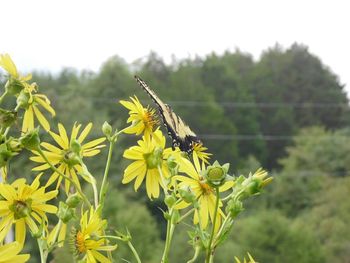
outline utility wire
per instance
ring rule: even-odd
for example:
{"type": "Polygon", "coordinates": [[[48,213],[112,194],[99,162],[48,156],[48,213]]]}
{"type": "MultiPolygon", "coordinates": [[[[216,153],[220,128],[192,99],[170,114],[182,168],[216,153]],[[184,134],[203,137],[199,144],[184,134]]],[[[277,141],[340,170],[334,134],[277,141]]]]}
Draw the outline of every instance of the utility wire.
{"type": "MultiPolygon", "coordinates": [[[[171,105],[181,106],[188,107],[205,107],[213,105],[215,103],[223,107],[234,108],[345,108],[350,106],[349,104],[345,103],[330,103],[316,102],[294,103],[268,102],[225,102],[221,102],[211,101],[213,102],[205,101],[192,101],[175,100],[166,102],[171,105]]],[[[102,102],[113,103],[113,104],[118,103],[120,99],[116,98],[96,97],[80,97],[85,98],[94,101],[98,101],[102,102]]],[[[146,103],[149,101],[141,100],[142,103],[146,103]]],[[[128,100],[128,98],[124,98],[121,100],[128,100]]]]}

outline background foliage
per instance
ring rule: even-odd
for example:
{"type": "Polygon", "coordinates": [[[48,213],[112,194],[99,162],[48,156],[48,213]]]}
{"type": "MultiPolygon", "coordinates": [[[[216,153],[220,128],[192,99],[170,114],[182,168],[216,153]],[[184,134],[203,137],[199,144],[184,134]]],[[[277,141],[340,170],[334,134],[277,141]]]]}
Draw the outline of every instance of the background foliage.
{"type": "MultiPolygon", "coordinates": [[[[349,104],[344,89],[337,76],[303,45],[295,44],[285,51],[277,45],[265,51],[258,61],[254,61],[251,55],[238,50],[218,55],[214,53],[203,58],[175,60],[168,66],[156,53],[151,53],[146,59],[129,65],[116,55],[103,64],[99,72],[78,72],[73,69],[64,69],[58,74],[35,72],[34,77],[51,100],[61,121],[66,125],[81,122],[94,121],[94,134],[101,133],[99,128],[105,119],[120,128],[127,112],[117,102],[135,94],[145,102],[154,105],[133,80],[134,73],[141,75],[159,95],[166,102],[186,121],[220,162],[228,161],[232,164],[231,169],[236,175],[248,169],[252,170],[261,165],[273,172],[276,181],[269,186],[267,193],[251,204],[249,208],[239,219],[234,229],[234,233],[216,256],[217,262],[233,262],[234,254],[241,258],[249,251],[258,262],[350,262],[350,231],[347,224],[350,219],[350,204],[347,200],[350,193],[350,125],[349,104]]],[[[109,227],[124,231],[121,227],[127,225],[134,238],[133,242],[145,262],[154,262],[161,252],[160,242],[164,235],[164,222],[158,202],[148,203],[143,193],[134,193],[131,186],[121,186],[121,172],[126,166],[117,148],[111,169],[110,194],[105,216],[112,219],[109,227]]],[[[172,262],[183,262],[190,257],[190,246],[183,237],[188,229],[182,225],[184,235],[176,236],[172,248],[172,262]]],[[[55,262],[67,262],[65,256],[70,250],[66,247],[55,253],[55,262]]],[[[97,175],[102,174],[101,167],[105,158],[102,153],[101,161],[88,164],[97,175]]],[[[14,174],[22,172],[25,167],[30,168],[30,164],[16,162],[16,166],[11,168],[14,174]]],[[[122,243],[116,254],[118,258],[129,260],[122,243]]],[[[126,139],[121,139],[119,149],[131,143],[126,139]]],[[[31,262],[38,262],[34,255],[31,262]]]]}

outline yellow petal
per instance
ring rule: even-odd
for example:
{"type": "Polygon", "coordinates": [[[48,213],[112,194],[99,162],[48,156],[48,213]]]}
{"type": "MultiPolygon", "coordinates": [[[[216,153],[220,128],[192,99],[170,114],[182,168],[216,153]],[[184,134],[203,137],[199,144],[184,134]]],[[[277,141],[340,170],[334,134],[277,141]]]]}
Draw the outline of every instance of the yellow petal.
{"type": "Polygon", "coordinates": [[[66,130],[62,124],[60,123],[58,124],[59,134],[67,149],[69,146],[69,140],[67,135],[66,130]]]}
{"type": "Polygon", "coordinates": [[[52,118],[53,117],[55,116],[55,112],[53,108],[50,106],[49,101],[45,95],[44,95],[46,99],[44,100],[38,97],[42,97],[41,94],[36,94],[35,99],[35,101],[48,111],[48,112],[51,113],[52,118]]]}
{"type": "Polygon", "coordinates": [[[89,142],[83,145],[82,144],[82,149],[85,150],[89,148],[95,147],[96,146],[100,144],[106,140],[106,138],[104,137],[100,138],[99,138],[89,142]]]}
{"type": "Polygon", "coordinates": [[[24,218],[18,220],[16,221],[15,236],[15,240],[20,243],[18,244],[24,245],[24,243],[26,235],[26,231],[25,222],[24,218]]]}
{"type": "Polygon", "coordinates": [[[92,123],[90,122],[84,129],[78,138],[79,143],[82,143],[85,138],[86,138],[90,131],[92,127],[92,123]]]}
{"type": "Polygon", "coordinates": [[[50,125],[49,123],[37,107],[33,106],[33,108],[35,115],[37,118],[39,122],[45,130],[45,131],[49,131],[50,129],[50,125]]]}
{"type": "Polygon", "coordinates": [[[50,131],[49,132],[49,133],[51,136],[62,149],[67,149],[70,147],[66,144],[65,143],[60,136],[50,131]]]}

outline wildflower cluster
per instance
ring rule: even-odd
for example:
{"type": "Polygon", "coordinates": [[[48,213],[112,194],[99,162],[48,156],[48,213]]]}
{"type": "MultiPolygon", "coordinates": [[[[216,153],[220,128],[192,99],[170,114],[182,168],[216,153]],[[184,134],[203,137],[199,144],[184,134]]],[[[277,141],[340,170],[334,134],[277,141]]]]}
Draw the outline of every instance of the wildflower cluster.
{"type": "MultiPolygon", "coordinates": [[[[212,155],[202,143],[192,144],[192,154],[183,153],[179,148],[167,147],[167,140],[160,128],[156,110],[142,105],[136,96],[119,102],[130,112],[126,122],[128,126],[119,131],[115,130],[106,122],[102,126],[103,137],[87,140],[93,126],[91,122],[84,126],[75,122],[72,129],[67,129],[62,123],[52,126],[55,120],[48,120],[48,116],[55,117],[55,111],[46,95],[38,93],[39,87],[35,82],[31,82],[31,75],[22,76],[9,55],[3,53],[0,57],[0,66],[8,76],[0,100],[0,107],[6,98],[14,96],[16,103],[13,108],[0,108],[0,168],[1,177],[0,188],[0,262],[26,262],[31,255],[20,253],[29,237],[28,232],[37,241],[42,263],[46,262],[49,253],[68,242],[75,260],[82,262],[113,262],[112,251],[117,249],[116,242],[126,242],[138,263],[142,261],[131,243],[131,233],[122,234],[108,226],[108,219],[103,217],[103,211],[107,189],[109,171],[114,147],[121,135],[131,135],[138,136],[135,145],[130,147],[123,152],[123,158],[130,160],[121,179],[122,184],[132,183],[135,191],[145,186],[147,195],[150,201],[161,198],[166,208],[163,212],[167,225],[165,244],[161,262],[167,262],[173,236],[177,225],[184,222],[189,228],[189,238],[194,250],[194,257],[187,262],[193,262],[204,252],[206,262],[213,262],[215,249],[225,240],[236,218],[244,208],[243,203],[248,197],[259,194],[271,180],[262,168],[246,176],[241,175],[238,177],[229,172],[230,164],[221,164],[217,161],[211,162],[212,155]],[[95,157],[105,146],[106,141],[109,147],[104,173],[101,182],[97,182],[97,176],[90,171],[85,163],[86,158],[95,157]],[[35,163],[34,169],[20,178],[11,173],[10,165],[24,150],[30,153],[29,160],[35,163]],[[13,227],[15,234],[14,242],[6,244],[5,239],[13,227]],[[42,133],[48,133],[51,142],[42,141],[42,133]],[[93,195],[88,197],[85,192],[85,187],[91,187],[93,195]],[[16,128],[19,121],[22,127],[20,131],[16,128]]],[[[249,254],[250,263],[254,261],[249,254]]]]}
{"type": "Polygon", "coordinates": [[[164,212],[164,216],[168,223],[165,248],[161,262],[168,262],[168,253],[170,249],[172,238],[176,225],[186,221],[187,217],[192,216],[193,227],[190,236],[194,251],[194,256],[189,262],[194,262],[202,249],[206,256],[206,262],[213,262],[215,248],[224,240],[232,226],[235,218],[243,209],[243,199],[260,193],[263,188],[273,179],[267,176],[267,172],[261,169],[250,175],[237,177],[228,174],[230,164],[221,165],[217,160],[210,165],[209,161],[212,154],[207,152],[207,148],[198,143],[194,145],[192,155],[181,152],[178,148],[166,147],[166,138],[156,125],[155,117],[155,111],[147,107],[143,107],[137,98],[130,98],[131,102],[120,101],[129,111],[128,123],[132,124],[126,128],[127,133],[132,133],[142,136],[135,145],[124,151],[123,157],[133,161],[125,170],[122,182],[126,184],[134,180],[134,190],[138,190],[145,180],[146,193],[150,199],[163,197],[168,210],[164,212]],[[160,189],[163,189],[164,194],[160,195],[160,189]]]}

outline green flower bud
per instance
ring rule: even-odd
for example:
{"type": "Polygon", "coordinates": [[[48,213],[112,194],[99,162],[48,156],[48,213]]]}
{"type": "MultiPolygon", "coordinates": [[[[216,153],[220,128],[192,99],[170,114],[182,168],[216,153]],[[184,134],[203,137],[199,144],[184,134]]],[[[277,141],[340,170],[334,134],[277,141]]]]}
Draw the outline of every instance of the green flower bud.
{"type": "Polygon", "coordinates": [[[170,220],[171,218],[170,214],[167,212],[163,212],[163,215],[166,220],[170,220]]]}
{"type": "Polygon", "coordinates": [[[208,184],[212,186],[213,187],[218,187],[222,185],[226,182],[226,178],[229,167],[229,165],[228,163],[221,166],[218,161],[214,161],[213,165],[207,167],[207,169],[204,174],[204,175],[207,180],[208,184]]]}
{"type": "Polygon", "coordinates": [[[39,150],[40,146],[39,128],[35,128],[35,129],[29,131],[22,136],[20,137],[20,141],[24,148],[28,149],[29,150],[39,150]]]}
{"type": "Polygon", "coordinates": [[[2,128],[6,128],[12,125],[17,119],[17,112],[13,111],[11,111],[5,110],[0,108],[0,127],[2,128]]]}
{"type": "Polygon", "coordinates": [[[179,188],[179,193],[181,197],[185,202],[190,203],[194,203],[196,201],[196,197],[191,188],[189,187],[179,188]]]}
{"type": "Polygon", "coordinates": [[[230,215],[232,219],[236,218],[237,215],[244,210],[242,201],[236,200],[231,199],[227,204],[226,209],[226,213],[230,215]]]}
{"type": "Polygon", "coordinates": [[[66,203],[60,201],[59,206],[58,213],[57,211],[57,216],[61,219],[63,223],[67,224],[70,220],[75,218],[75,210],[67,205],[66,203]]]}
{"type": "Polygon", "coordinates": [[[70,167],[72,167],[76,165],[81,163],[81,159],[79,154],[77,154],[74,152],[70,150],[69,150],[65,152],[64,157],[64,162],[70,167]]]}
{"type": "Polygon", "coordinates": [[[72,140],[70,146],[71,151],[78,155],[80,155],[81,151],[81,145],[78,140],[74,139],[76,140],[72,140]]]}
{"type": "Polygon", "coordinates": [[[176,158],[172,155],[170,155],[167,160],[167,165],[168,169],[170,172],[171,176],[174,176],[178,174],[178,169],[179,167],[176,161],[176,158]]]}
{"type": "Polygon", "coordinates": [[[164,201],[168,208],[170,208],[175,204],[176,200],[176,198],[172,195],[167,195],[164,200],[164,201]]]}
{"type": "Polygon", "coordinates": [[[152,169],[156,168],[162,164],[162,156],[163,150],[161,147],[157,147],[150,153],[144,154],[144,159],[146,160],[147,166],[148,169],[152,169]]]}
{"type": "Polygon", "coordinates": [[[19,81],[13,78],[9,78],[11,79],[5,84],[5,88],[9,94],[14,95],[16,95],[21,92],[24,88],[23,84],[19,81]]]}
{"type": "Polygon", "coordinates": [[[0,145],[0,167],[1,167],[5,166],[10,159],[16,154],[9,150],[8,149],[7,144],[4,143],[0,145]]]}
{"type": "Polygon", "coordinates": [[[79,194],[76,193],[71,195],[67,198],[66,203],[67,204],[69,208],[76,208],[81,201],[82,199],[79,194]]]}
{"type": "Polygon", "coordinates": [[[33,233],[31,232],[32,237],[37,239],[42,237],[43,233],[43,227],[41,226],[37,229],[39,230],[35,233],[33,233]]]}
{"type": "Polygon", "coordinates": [[[111,136],[112,132],[112,127],[109,123],[105,121],[102,126],[102,131],[104,135],[108,138],[111,136]]]}
{"type": "Polygon", "coordinates": [[[181,218],[180,214],[178,210],[173,210],[172,219],[171,223],[173,224],[177,224],[178,223],[180,218],[181,218]]]}
{"type": "Polygon", "coordinates": [[[30,104],[31,104],[31,99],[30,92],[29,94],[26,90],[22,90],[17,98],[17,106],[18,104],[21,108],[26,109],[27,109],[30,104]]]}

